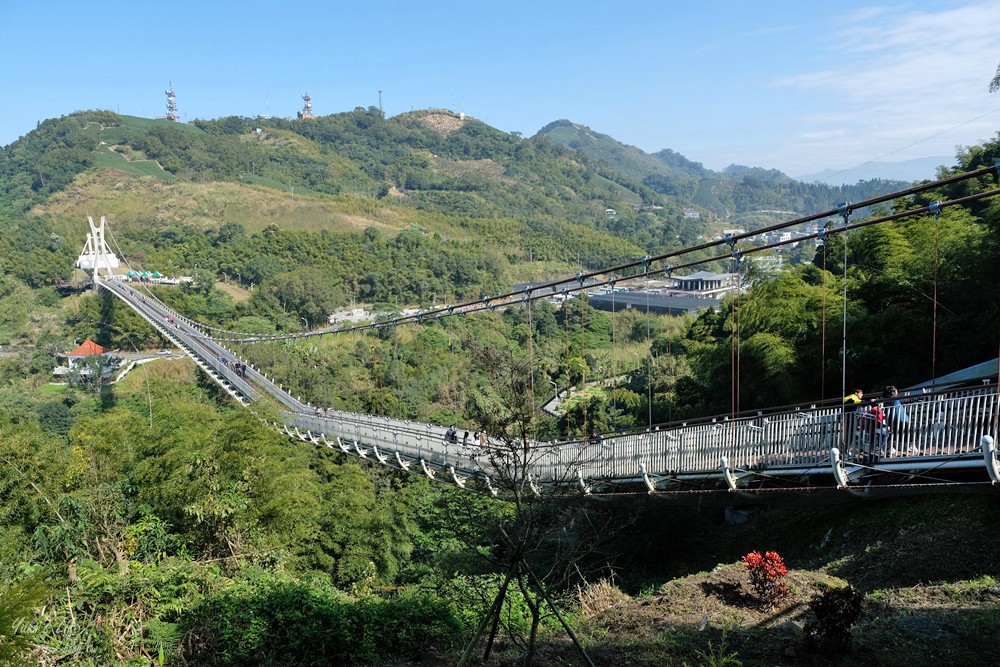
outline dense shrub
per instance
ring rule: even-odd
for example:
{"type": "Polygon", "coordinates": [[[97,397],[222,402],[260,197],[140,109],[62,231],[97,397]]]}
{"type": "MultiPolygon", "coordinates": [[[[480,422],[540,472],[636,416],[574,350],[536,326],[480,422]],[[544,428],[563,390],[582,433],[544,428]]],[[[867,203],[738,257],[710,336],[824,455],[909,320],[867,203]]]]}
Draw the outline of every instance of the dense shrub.
{"type": "Polygon", "coordinates": [[[267,582],[240,585],[213,596],[203,602],[187,617],[186,664],[196,666],[253,665],[370,665],[392,660],[417,660],[431,647],[447,647],[459,637],[462,629],[455,610],[441,598],[421,593],[406,593],[387,599],[372,596],[354,599],[322,582],[267,582]]]}

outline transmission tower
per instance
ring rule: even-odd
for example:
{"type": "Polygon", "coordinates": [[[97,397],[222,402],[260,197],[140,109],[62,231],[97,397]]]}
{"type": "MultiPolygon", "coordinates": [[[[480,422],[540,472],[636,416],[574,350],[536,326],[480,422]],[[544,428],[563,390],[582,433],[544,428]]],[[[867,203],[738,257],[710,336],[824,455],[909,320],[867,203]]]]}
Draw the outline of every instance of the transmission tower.
{"type": "Polygon", "coordinates": [[[307,92],[301,96],[305,103],[302,110],[298,112],[297,117],[300,119],[310,119],[314,118],[312,107],[311,97],[307,92]]]}
{"type": "Polygon", "coordinates": [[[168,88],[165,92],[167,99],[166,114],[165,118],[170,121],[176,122],[179,121],[179,115],[176,102],[176,96],[172,86],[172,82],[169,82],[168,88]]]}

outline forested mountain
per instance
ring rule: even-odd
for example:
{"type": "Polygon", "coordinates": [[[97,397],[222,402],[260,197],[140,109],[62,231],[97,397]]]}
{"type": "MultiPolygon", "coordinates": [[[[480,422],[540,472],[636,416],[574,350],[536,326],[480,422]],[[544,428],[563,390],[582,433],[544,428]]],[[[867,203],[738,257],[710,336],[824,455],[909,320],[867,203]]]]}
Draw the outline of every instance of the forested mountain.
{"type": "MultiPolygon", "coordinates": [[[[490,271],[493,281],[469,267],[445,276],[393,276],[383,261],[391,251],[366,255],[351,272],[372,276],[364,293],[357,283],[349,288],[356,296],[383,301],[420,301],[430,295],[459,297],[556,270],[607,265],[692,244],[729,226],[754,227],[894,189],[899,184],[875,181],[842,188],[802,184],[772,170],[731,167],[719,175],[667,149],[652,156],[567,121],[552,123],[530,139],[505,133],[476,120],[444,111],[418,111],[386,119],[377,108],[362,109],[306,120],[227,118],[183,124],[121,116],[107,111],[80,112],[44,123],[0,152],[0,232],[25,252],[20,257],[5,257],[6,269],[35,285],[66,277],[84,216],[107,214],[126,241],[135,238],[137,256],[172,271],[204,266],[218,275],[257,276],[242,282],[259,282],[262,273],[249,266],[249,250],[234,249],[234,259],[226,264],[182,245],[148,240],[157,234],[194,240],[183,228],[214,229],[235,224],[252,236],[271,226],[272,236],[319,232],[356,238],[366,229],[392,236],[403,230],[436,257],[443,252],[490,271]],[[684,215],[693,207],[701,216],[684,215]]],[[[289,271],[302,264],[293,257],[273,255],[289,271]]]]}
{"type": "Polygon", "coordinates": [[[566,120],[560,120],[545,126],[537,134],[575,150],[581,155],[606,164],[627,177],[644,185],[662,196],[670,197],[685,205],[696,206],[727,222],[728,226],[753,228],[780,220],[830,209],[839,202],[859,201],[904,188],[909,183],[880,179],[861,181],[854,185],[834,186],[797,181],[777,170],[733,165],[720,172],[710,170],[669,149],[650,155],[634,147],[624,145],[612,138],[566,120]]]}

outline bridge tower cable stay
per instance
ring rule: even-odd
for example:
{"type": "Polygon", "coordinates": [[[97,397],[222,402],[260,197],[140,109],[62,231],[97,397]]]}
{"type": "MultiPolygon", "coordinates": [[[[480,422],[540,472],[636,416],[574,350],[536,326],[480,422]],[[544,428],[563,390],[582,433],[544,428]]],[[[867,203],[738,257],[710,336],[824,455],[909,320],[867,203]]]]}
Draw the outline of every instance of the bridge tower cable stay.
{"type": "Polygon", "coordinates": [[[88,222],[90,228],[84,248],[77,260],[76,267],[84,270],[95,279],[94,286],[95,292],[98,288],[96,279],[103,273],[110,279],[114,277],[114,271],[120,267],[120,261],[108,245],[105,235],[106,227],[106,216],[101,216],[99,225],[95,226],[92,216],[87,216],[88,222]]]}

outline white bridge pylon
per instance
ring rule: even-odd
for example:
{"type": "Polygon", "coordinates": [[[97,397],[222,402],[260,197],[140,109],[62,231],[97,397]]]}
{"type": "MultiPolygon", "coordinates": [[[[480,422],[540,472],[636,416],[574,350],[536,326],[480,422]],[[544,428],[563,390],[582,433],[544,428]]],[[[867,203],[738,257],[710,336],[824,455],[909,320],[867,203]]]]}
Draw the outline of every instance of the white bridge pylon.
{"type": "Polygon", "coordinates": [[[94,277],[100,277],[102,270],[106,272],[106,277],[111,278],[115,275],[113,271],[120,266],[120,261],[107,244],[104,235],[106,222],[105,216],[101,216],[99,226],[95,226],[92,217],[88,216],[90,228],[85,246],[76,263],[77,267],[86,271],[94,277]]]}

